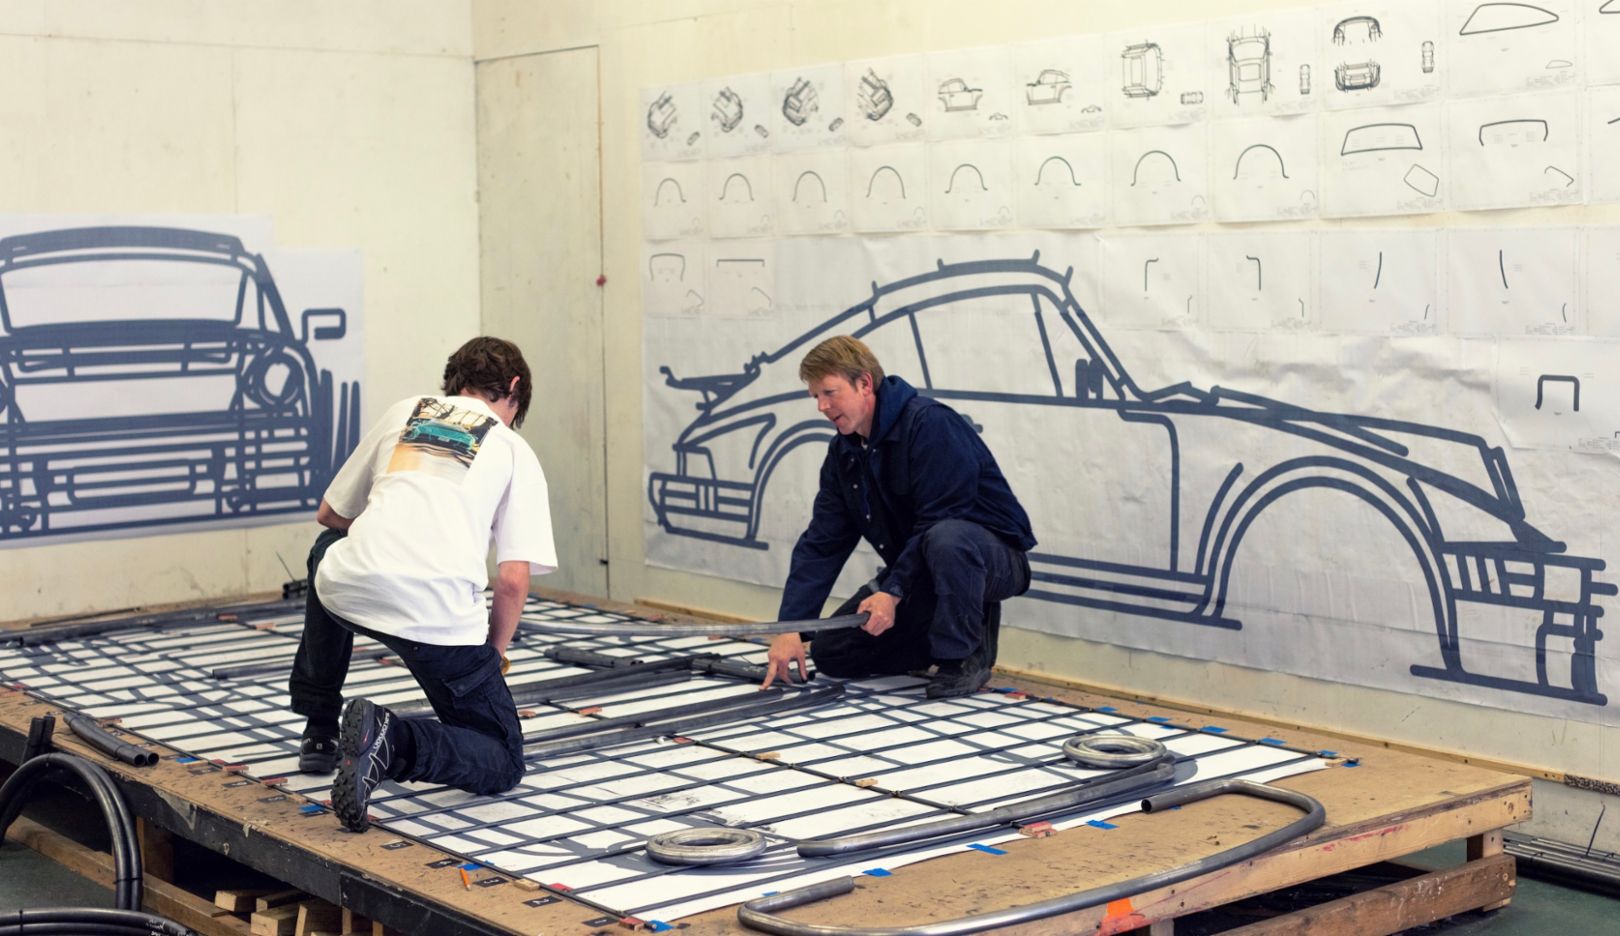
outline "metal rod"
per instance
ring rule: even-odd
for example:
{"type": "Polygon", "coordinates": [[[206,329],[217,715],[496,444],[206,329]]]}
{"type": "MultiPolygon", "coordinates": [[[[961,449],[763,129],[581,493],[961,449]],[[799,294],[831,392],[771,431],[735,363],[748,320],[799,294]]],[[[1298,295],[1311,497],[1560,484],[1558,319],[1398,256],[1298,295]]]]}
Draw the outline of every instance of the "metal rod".
{"type": "Polygon", "coordinates": [[[774,913],[853,891],[854,878],[845,877],[752,900],[739,907],[739,921],[746,927],[783,936],[955,936],[1026,923],[1097,906],[1184,881],[1247,860],[1320,827],[1325,820],[1325,810],[1321,803],[1306,794],[1239,779],[1225,779],[1176,788],[1142,800],[1142,811],[1150,813],[1229,793],[1251,796],[1294,806],[1305,814],[1287,825],[1243,844],[1170,869],[1096,887],[1065,896],[1018,907],[927,924],[885,927],[849,927],[801,922],[782,918],[774,913]]]}
{"type": "Polygon", "coordinates": [[[748,718],[825,705],[842,698],[845,688],[839,684],[811,691],[800,691],[777,696],[766,703],[750,703],[712,713],[686,718],[677,718],[654,725],[629,728],[555,742],[525,745],[525,760],[530,761],[631,743],[647,739],[690,732],[748,718]]]}
{"type": "Polygon", "coordinates": [[[99,751],[126,764],[137,767],[149,767],[157,763],[158,755],[151,751],[129,743],[109,733],[90,717],[69,713],[64,716],[69,727],[74,734],[99,751]]]}
{"type": "Polygon", "coordinates": [[[1072,811],[1093,802],[1119,795],[1135,795],[1174,779],[1176,756],[1167,752],[1147,763],[1099,777],[1087,778],[1060,792],[1017,802],[987,812],[953,816],[931,822],[888,828],[866,833],[802,841],[797,850],[802,857],[822,857],[847,854],[913,842],[953,836],[1028,820],[1047,814],[1072,811]]]}
{"type": "Polygon", "coordinates": [[[549,621],[523,621],[523,630],[528,633],[603,636],[653,636],[666,637],[689,636],[769,636],[790,632],[815,632],[856,627],[865,623],[867,619],[865,612],[812,620],[749,623],[741,622],[714,622],[670,623],[637,619],[609,622],[549,621]]]}

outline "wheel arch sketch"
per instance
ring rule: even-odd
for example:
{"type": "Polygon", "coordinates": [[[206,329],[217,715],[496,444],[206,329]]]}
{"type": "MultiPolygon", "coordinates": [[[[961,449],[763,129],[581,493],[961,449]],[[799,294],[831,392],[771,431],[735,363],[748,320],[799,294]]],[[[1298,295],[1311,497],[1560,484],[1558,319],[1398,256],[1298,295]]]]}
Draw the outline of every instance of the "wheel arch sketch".
{"type": "MultiPolygon", "coordinates": [[[[1474,433],[1411,421],[1320,411],[1225,387],[1198,388],[1185,381],[1153,390],[1138,385],[1070,288],[1071,271],[1053,270],[1034,257],[944,264],[925,273],[872,287],[872,295],[767,352],[754,355],[738,373],[680,378],[664,367],[664,394],[697,393],[696,413],[673,441],[674,470],[650,470],[646,493],[661,532],[758,550],[767,484],[791,454],[833,437],[829,425],[811,414],[795,371],[799,358],[820,339],[847,332],[901,357],[920,394],[952,403],[992,441],[1001,414],[1038,406],[1042,425],[1077,419],[1080,433],[1135,433],[1133,450],[1166,461],[1137,475],[1170,544],[1166,554],[1121,562],[1084,537],[1059,551],[1031,553],[1034,600],[1188,625],[1241,629],[1243,609],[1231,603],[1232,570],[1242,564],[1244,536],[1260,518],[1302,519],[1294,494],[1312,489],[1340,492],[1383,518],[1366,523],[1369,532],[1384,522],[1411,548],[1399,567],[1415,572],[1433,612],[1434,653],[1410,662],[1413,675],[1600,705],[1607,701],[1597,684],[1595,652],[1602,598],[1618,591],[1597,577],[1605,562],[1576,554],[1529,522],[1504,451],[1474,433]],[[1017,335],[1009,363],[1039,386],[1015,392],[971,385],[971,376],[946,377],[936,336],[953,309],[987,307],[1009,310],[994,334],[1017,335]],[[1534,652],[1513,675],[1489,672],[1468,658],[1469,622],[1505,609],[1539,616],[1534,652]],[[1554,650],[1570,660],[1567,673],[1547,661],[1554,650]]],[[[1096,486],[1107,480],[1045,474],[1015,484],[1096,486]]]]}
{"type": "Polygon", "coordinates": [[[310,344],[345,337],[349,314],[342,308],[307,308],[295,322],[262,255],[252,253],[234,236],[171,227],[107,226],[39,231],[0,240],[0,540],[198,522],[312,510],[359,436],[360,384],[338,381],[318,364],[310,344]],[[154,271],[151,282],[119,282],[134,269],[154,271]],[[109,402],[130,412],[107,412],[109,402]],[[166,309],[154,314],[143,302],[166,309]]]}

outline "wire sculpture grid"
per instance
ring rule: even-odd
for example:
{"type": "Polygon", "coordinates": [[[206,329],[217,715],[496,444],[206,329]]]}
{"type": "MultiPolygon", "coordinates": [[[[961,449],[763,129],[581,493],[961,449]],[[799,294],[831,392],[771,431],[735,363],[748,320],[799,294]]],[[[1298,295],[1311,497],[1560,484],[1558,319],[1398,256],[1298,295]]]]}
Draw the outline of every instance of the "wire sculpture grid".
{"type": "MultiPolygon", "coordinates": [[[[1010,828],[834,858],[800,858],[795,849],[799,840],[870,831],[990,809],[1061,790],[1103,772],[1076,767],[1061,752],[1062,742],[1083,732],[1125,732],[1162,741],[1178,756],[1176,783],[1231,775],[1264,780],[1328,766],[1315,752],[1294,749],[1275,739],[1244,739],[1214,728],[1201,729],[1001,690],[950,700],[926,700],[919,677],[893,677],[847,682],[844,696],[828,705],[552,758],[532,759],[521,784],[500,796],[479,796],[432,784],[384,782],[369,804],[376,825],[506,874],[528,878],[603,912],[664,921],[810,882],[909,863],[1017,836],[1010,828]],[[644,853],[645,839],[662,832],[716,826],[757,830],[770,842],[764,854],[746,864],[702,867],[658,864],[644,853]]],[[[328,797],[331,778],[296,772],[303,718],[290,711],[285,684],[302,626],[302,607],[291,600],[239,614],[233,620],[157,625],[41,644],[0,643],[0,679],[53,704],[101,719],[117,718],[117,729],[203,759],[243,765],[246,774],[320,802],[328,797]]],[[[694,655],[761,661],[762,645],[732,639],[559,637],[540,632],[546,621],[630,621],[623,613],[531,596],[511,649],[510,689],[594,671],[548,658],[545,651],[564,645],[630,661],[656,662],[694,655]]],[[[614,717],[651,713],[713,699],[759,696],[753,682],[693,672],[686,680],[571,692],[565,699],[520,704],[526,736],[614,717]]],[[[358,636],[345,694],[405,708],[426,702],[414,679],[376,642],[358,636]]],[[[1136,809],[1138,797],[1052,820],[1063,829],[1136,809]]]]}

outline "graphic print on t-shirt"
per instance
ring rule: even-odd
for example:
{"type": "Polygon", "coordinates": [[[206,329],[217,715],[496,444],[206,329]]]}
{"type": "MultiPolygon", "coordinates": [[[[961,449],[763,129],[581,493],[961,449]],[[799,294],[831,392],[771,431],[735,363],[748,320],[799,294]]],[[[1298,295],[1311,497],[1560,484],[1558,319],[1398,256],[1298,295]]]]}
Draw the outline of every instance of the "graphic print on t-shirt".
{"type": "Polygon", "coordinates": [[[494,418],[430,398],[423,398],[417,404],[401,433],[388,464],[387,472],[424,471],[451,480],[459,480],[471,465],[484,438],[497,422],[494,418]]]}

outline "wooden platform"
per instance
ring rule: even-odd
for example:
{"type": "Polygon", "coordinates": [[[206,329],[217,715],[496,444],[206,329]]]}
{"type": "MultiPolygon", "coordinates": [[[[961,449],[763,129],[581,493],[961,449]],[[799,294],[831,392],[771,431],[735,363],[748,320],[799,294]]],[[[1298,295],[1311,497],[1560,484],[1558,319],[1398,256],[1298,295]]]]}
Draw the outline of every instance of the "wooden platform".
{"type": "MultiPolygon", "coordinates": [[[[1317,797],[1327,807],[1327,824],[1315,834],[1254,861],[1126,901],[1024,926],[1024,933],[1173,933],[1176,917],[1462,839],[1469,840],[1468,864],[1246,927],[1242,933],[1389,933],[1469,909],[1502,905],[1514,891],[1513,859],[1501,853],[1501,830],[1530,816],[1530,780],[1515,774],[1292,731],[1282,737],[1290,746],[1337,751],[1342,765],[1277,782],[1317,797]]],[[[617,920],[487,870],[476,873],[470,890],[445,854],[377,829],[359,837],[340,830],[330,813],[304,814],[305,801],[207,764],[180,765],[167,755],[153,768],[135,769],[106,761],[62,729],[57,745],[108,765],[137,815],[154,827],[190,839],[310,894],[408,934],[625,932],[617,920]]],[[[868,926],[916,924],[1025,904],[1165,868],[1232,846],[1292,820],[1293,810],[1245,798],[1227,797],[1160,814],[1121,816],[1110,831],[1086,827],[1003,845],[1004,855],[968,851],[895,870],[890,876],[865,878],[855,892],[789,913],[790,917],[819,923],[868,926]]],[[[1213,725],[1258,739],[1278,730],[1236,719],[1203,717],[1040,684],[1009,683],[1087,706],[1113,705],[1125,715],[1164,715],[1184,724],[1213,725]]],[[[54,710],[7,688],[0,691],[0,759],[15,764],[21,757],[31,718],[54,710]]],[[[739,932],[733,908],[688,918],[686,933],[739,932]]],[[[155,886],[155,911],[175,913],[174,896],[155,886]]],[[[44,841],[38,828],[24,825],[10,837],[44,841]]]]}

